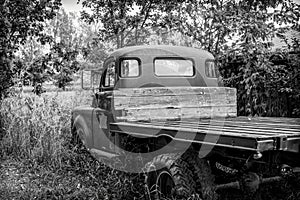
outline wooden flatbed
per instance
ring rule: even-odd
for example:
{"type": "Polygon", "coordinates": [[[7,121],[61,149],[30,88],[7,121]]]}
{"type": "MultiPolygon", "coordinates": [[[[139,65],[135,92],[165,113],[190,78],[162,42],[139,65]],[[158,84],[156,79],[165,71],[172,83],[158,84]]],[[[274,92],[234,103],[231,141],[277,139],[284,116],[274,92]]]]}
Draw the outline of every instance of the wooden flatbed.
{"type": "Polygon", "coordinates": [[[185,119],[181,121],[149,121],[121,122],[111,123],[110,128],[112,132],[120,132],[139,137],[150,137],[169,136],[174,140],[191,142],[222,147],[226,147],[253,151],[260,152],[271,150],[280,150],[294,152],[300,152],[300,119],[292,118],[278,118],[258,117],[256,118],[240,117],[234,118],[202,119],[185,119]]]}

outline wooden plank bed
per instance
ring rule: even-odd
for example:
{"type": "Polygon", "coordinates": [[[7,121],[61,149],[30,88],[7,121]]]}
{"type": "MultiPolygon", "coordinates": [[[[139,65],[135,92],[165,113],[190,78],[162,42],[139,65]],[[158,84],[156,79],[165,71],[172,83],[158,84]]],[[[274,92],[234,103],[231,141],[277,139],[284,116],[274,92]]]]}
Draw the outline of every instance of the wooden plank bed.
{"type": "Polygon", "coordinates": [[[236,89],[224,87],[174,87],[170,88],[164,87],[152,88],[129,88],[116,90],[113,94],[114,96],[113,101],[116,122],[110,125],[111,131],[116,132],[124,132],[133,135],[145,137],[152,137],[167,136],[179,141],[185,141],[211,145],[255,151],[282,150],[296,152],[300,152],[300,119],[284,118],[257,118],[237,117],[236,94],[236,89]]]}
{"type": "Polygon", "coordinates": [[[236,89],[224,87],[155,87],[153,88],[130,88],[115,90],[114,93],[113,103],[116,113],[120,113],[117,117],[118,120],[128,121],[155,120],[170,120],[194,118],[230,117],[234,117],[237,115],[236,100],[236,89]]]}
{"type": "Polygon", "coordinates": [[[238,118],[211,119],[191,119],[179,121],[150,121],[120,122],[112,123],[110,126],[112,132],[120,132],[138,136],[149,137],[167,136],[179,141],[185,141],[218,146],[223,147],[227,147],[248,150],[261,152],[271,150],[281,150],[295,152],[300,152],[299,142],[300,144],[300,119],[286,118],[258,118],[236,117],[238,118]],[[210,137],[216,139],[215,142],[208,142],[210,137]]]}

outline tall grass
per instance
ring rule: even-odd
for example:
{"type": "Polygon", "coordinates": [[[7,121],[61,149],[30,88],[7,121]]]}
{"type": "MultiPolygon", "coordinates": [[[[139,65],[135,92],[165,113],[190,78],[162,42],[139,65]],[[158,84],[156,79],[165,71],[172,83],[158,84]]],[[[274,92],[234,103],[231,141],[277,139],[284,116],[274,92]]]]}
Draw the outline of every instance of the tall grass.
{"type": "Polygon", "coordinates": [[[84,92],[66,92],[62,93],[48,93],[42,95],[41,97],[27,94],[20,94],[12,96],[2,101],[0,110],[1,114],[1,122],[2,130],[0,134],[0,161],[11,160],[18,161],[12,167],[10,163],[8,169],[5,173],[11,174],[7,177],[1,177],[1,164],[0,167],[0,199],[133,199],[140,195],[139,190],[134,187],[133,180],[137,177],[133,177],[129,174],[118,172],[93,159],[85,150],[76,151],[70,146],[71,136],[71,110],[77,106],[91,103],[91,98],[90,93],[84,92]],[[24,180],[24,183],[20,183],[14,179],[24,180]],[[23,177],[19,177],[21,173],[23,177]]]}
{"type": "Polygon", "coordinates": [[[59,164],[65,151],[66,142],[69,140],[70,134],[70,116],[72,108],[80,104],[85,101],[85,98],[74,98],[78,96],[82,97],[83,95],[66,94],[65,97],[59,96],[58,93],[56,93],[40,96],[21,94],[10,97],[4,100],[1,105],[1,115],[4,132],[6,134],[2,134],[1,147],[1,155],[4,156],[12,155],[19,158],[29,158],[33,160],[59,164]],[[63,98],[67,100],[62,101],[63,98]]]}

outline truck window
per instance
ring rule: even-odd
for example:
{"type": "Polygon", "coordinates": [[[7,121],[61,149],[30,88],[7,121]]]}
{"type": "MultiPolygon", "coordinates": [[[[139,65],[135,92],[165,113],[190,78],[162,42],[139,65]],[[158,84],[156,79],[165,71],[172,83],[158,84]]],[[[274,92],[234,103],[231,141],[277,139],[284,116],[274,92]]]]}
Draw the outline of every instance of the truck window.
{"type": "Polygon", "coordinates": [[[136,59],[123,59],[122,61],[121,59],[120,72],[120,76],[123,77],[138,77],[140,73],[140,62],[136,59]]]}
{"type": "Polygon", "coordinates": [[[109,63],[107,68],[106,70],[104,84],[105,87],[114,87],[115,83],[115,77],[116,79],[115,74],[116,76],[115,71],[115,66],[114,62],[110,62],[112,63],[109,63]]]}
{"type": "Polygon", "coordinates": [[[155,75],[160,76],[193,76],[194,74],[194,63],[191,59],[177,58],[156,58],[154,61],[154,69],[155,75]]]}
{"type": "Polygon", "coordinates": [[[205,69],[205,73],[207,77],[212,78],[217,78],[217,74],[215,61],[211,60],[207,61],[206,60],[205,69]]]}

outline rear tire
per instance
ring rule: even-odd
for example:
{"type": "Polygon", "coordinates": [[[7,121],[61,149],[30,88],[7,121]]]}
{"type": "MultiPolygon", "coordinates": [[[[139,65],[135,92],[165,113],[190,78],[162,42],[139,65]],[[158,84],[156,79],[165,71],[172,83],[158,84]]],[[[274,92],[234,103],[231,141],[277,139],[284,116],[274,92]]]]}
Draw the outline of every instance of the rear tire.
{"type": "Polygon", "coordinates": [[[173,154],[163,154],[156,157],[150,162],[145,166],[146,172],[147,172],[145,181],[148,187],[148,193],[151,200],[155,200],[167,198],[168,199],[174,199],[172,198],[180,199],[184,198],[185,199],[189,197],[193,194],[195,194],[195,182],[193,181],[192,174],[187,163],[181,159],[179,154],[173,154]]]}
{"type": "Polygon", "coordinates": [[[194,180],[196,184],[196,192],[200,195],[203,200],[214,200],[218,199],[218,196],[214,188],[214,177],[211,170],[209,163],[204,159],[201,159],[195,151],[187,151],[182,155],[182,159],[183,159],[187,162],[190,167],[190,170],[193,172],[194,176],[194,180]]]}

